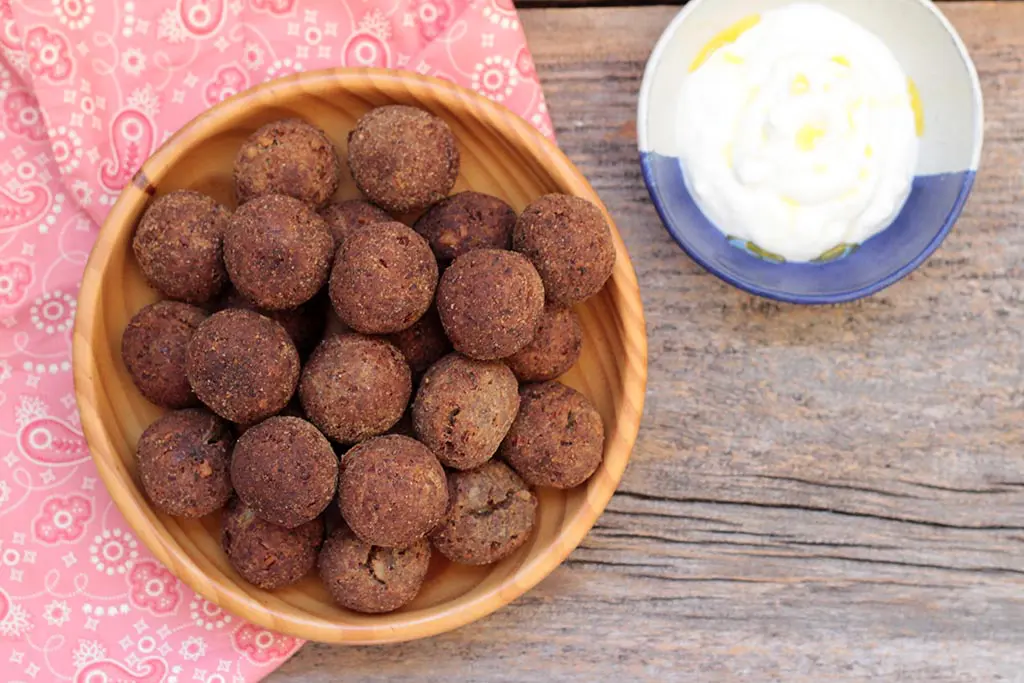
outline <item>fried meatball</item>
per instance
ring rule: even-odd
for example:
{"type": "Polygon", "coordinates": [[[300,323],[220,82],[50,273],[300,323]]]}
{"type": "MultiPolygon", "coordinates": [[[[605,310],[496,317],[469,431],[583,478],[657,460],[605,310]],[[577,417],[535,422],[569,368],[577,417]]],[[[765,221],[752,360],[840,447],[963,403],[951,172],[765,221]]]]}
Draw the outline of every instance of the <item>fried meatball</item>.
{"type": "Polygon", "coordinates": [[[254,311],[279,323],[286,331],[301,355],[309,353],[317,344],[323,336],[326,318],[327,298],[324,290],[305,303],[295,308],[274,311],[260,308],[240,294],[237,290],[231,287],[220,303],[218,311],[230,308],[241,308],[254,311]]]}
{"type": "Polygon", "coordinates": [[[329,200],[339,186],[340,164],[331,141],[322,130],[299,119],[285,119],[266,124],[249,136],[237,153],[234,164],[234,178],[239,205],[256,197],[273,194],[287,195],[314,206],[321,206],[329,200]]]}
{"type": "Polygon", "coordinates": [[[348,161],[355,183],[368,200],[390,212],[404,213],[422,209],[444,198],[454,185],[459,171],[459,154],[455,139],[448,125],[441,119],[421,109],[399,105],[377,107],[363,115],[349,136],[348,161]]]}
{"type": "Polygon", "coordinates": [[[294,308],[308,301],[326,284],[334,255],[334,239],[324,220],[302,202],[284,195],[265,195],[243,205],[231,217],[224,239],[224,260],[231,283],[241,294],[259,307],[271,310],[294,308]]]}
{"type": "Polygon", "coordinates": [[[422,538],[406,548],[387,548],[368,544],[358,538],[347,527],[341,526],[333,532],[324,545],[319,558],[319,570],[322,581],[335,602],[342,607],[364,613],[382,613],[395,610],[411,601],[417,594],[426,576],[431,555],[429,542],[422,538]]]}
{"type": "Polygon", "coordinates": [[[274,310],[294,308],[312,299],[327,281],[334,253],[333,240],[325,222],[310,208],[298,200],[284,195],[263,195],[241,206],[232,217],[224,241],[225,263],[232,283],[241,294],[260,308],[274,310]]]}
{"type": "Polygon", "coordinates": [[[262,519],[287,528],[293,528],[317,518],[330,503],[335,494],[339,467],[338,460],[328,440],[309,422],[296,417],[274,416],[247,430],[237,441],[231,462],[231,478],[240,499],[262,519]]]}
{"type": "Polygon", "coordinates": [[[528,257],[541,275],[548,300],[567,305],[585,300],[600,291],[612,273],[616,256],[610,226],[599,208],[588,200],[568,195],[550,194],[533,201],[520,215],[513,232],[513,248],[528,257]]]}
{"type": "Polygon", "coordinates": [[[573,366],[579,358],[582,350],[583,336],[578,316],[571,308],[548,303],[545,309],[541,322],[533,339],[528,345],[508,358],[506,362],[521,382],[535,382],[552,380],[563,374],[573,366]]]}
{"type": "Polygon", "coordinates": [[[472,191],[464,191],[448,197],[432,207],[415,222],[414,229],[428,241],[439,261],[447,262],[471,250],[481,248],[510,249],[512,232],[516,222],[516,212],[504,201],[496,197],[472,191]]]}
{"type": "MultiPolygon", "coordinates": [[[[295,417],[303,419],[307,419],[296,394],[282,410],[274,415],[281,416],[295,417]]],[[[264,418],[258,421],[246,423],[232,423],[232,428],[236,438],[240,437],[247,431],[263,421],[264,418]]]]}
{"type": "Polygon", "coordinates": [[[376,224],[372,230],[359,231],[349,236],[337,254],[330,278],[330,295],[333,306],[340,319],[353,330],[367,334],[387,334],[406,329],[423,316],[432,302],[438,279],[437,263],[426,241],[412,229],[397,221],[376,224]]]}
{"type": "Polygon", "coordinates": [[[444,328],[455,349],[466,356],[482,360],[490,360],[508,357],[525,347],[532,339],[540,322],[544,306],[544,288],[538,273],[526,258],[513,252],[480,248],[457,258],[442,276],[437,293],[437,307],[444,328]]]}
{"type": "Polygon", "coordinates": [[[503,363],[496,361],[477,361],[452,353],[432,366],[424,376],[412,407],[414,429],[419,440],[429,447],[445,466],[461,470],[477,467],[491,458],[497,450],[515,418],[519,405],[518,384],[511,370],[503,363]]]}
{"type": "Polygon", "coordinates": [[[185,371],[188,344],[199,325],[208,315],[203,309],[184,303],[169,301],[160,301],[142,308],[131,320],[123,333],[121,349],[122,358],[134,384],[146,399],[157,405],[170,408],[182,408],[198,404],[198,400],[189,383],[185,371]]]}
{"type": "Polygon", "coordinates": [[[202,517],[223,507],[232,494],[232,484],[229,475],[229,465],[233,439],[227,424],[215,415],[203,409],[186,409],[167,413],[150,425],[142,434],[137,445],[136,460],[139,476],[147,496],[157,509],[167,514],[190,518],[202,517]]]}
{"type": "Polygon", "coordinates": [[[583,483],[597,470],[603,460],[604,428],[600,414],[582,394],[557,382],[524,385],[520,392],[520,410],[500,450],[500,454],[525,481],[532,485],[568,489],[583,483]]]}
{"type": "Polygon", "coordinates": [[[316,565],[318,552],[323,542],[325,525],[321,517],[290,529],[259,519],[254,510],[235,498],[228,503],[221,520],[221,536],[222,546],[233,568],[247,581],[264,590],[274,590],[298,582],[316,565]]]}
{"type": "Polygon", "coordinates": [[[423,444],[413,439],[398,435],[386,435],[362,442],[347,452],[339,480],[338,499],[342,517],[355,534],[366,543],[392,548],[408,547],[431,531],[443,518],[447,509],[448,495],[444,470],[434,454],[423,444]]]}
{"type": "Polygon", "coordinates": [[[254,422],[279,412],[287,405],[296,388],[300,367],[299,354],[282,325],[254,312],[242,309],[227,309],[211,316],[200,324],[188,345],[186,361],[186,372],[189,382],[200,400],[220,416],[237,423],[254,422]]]}
{"type": "Polygon", "coordinates": [[[372,436],[384,433],[398,421],[407,406],[412,389],[410,370],[403,356],[393,345],[381,339],[352,334],[343,334],[326,338],[314,352],[303,370],[299,388],[299,394],[303,409],[313,423],[330,438],[341,443],[355,443],[372,436]]]}
{"type": "Polygon", "coordinates": [[[132,244],[132,248],[144,276],[149,283],[167,297],[196,304],[203,303],[217,296],[227,281],[227,274],[222,260],[223,240],[231,214],[227,209],[208,196],[189,190],[179,190],[156,198],[147,209],[136,230],[132,244]]]}
{"type": "Polygon", "coordinates": [[[432,306],[418,321],[408,328],[388,336],[388,340],[396,346],[405,357],[415,378],[423,374],[428,368],[451,350],[451,343],[446,336],[435,306],[432,306]]]}
{"type": "Polygon", "coordinates": [[[352,199],[329,204],[320,210],[320,214],[327,224],[335,241],[335,249],[340,248],[347,237],[363,227],[377,223],[390,222],[394,220],[386,211],[364,200],[352,199]]]}
{"type": "Polygon", "coordinates": [[[464,564],[481,565],[496,562],[511,554],[527,541],[534,526],[538,501],[521,478],[502,462],[493,460],[475,469],[448,473],[449,508],[445,521],[430,534],[430,541],[437,550],[451,561],[464,564]]]}

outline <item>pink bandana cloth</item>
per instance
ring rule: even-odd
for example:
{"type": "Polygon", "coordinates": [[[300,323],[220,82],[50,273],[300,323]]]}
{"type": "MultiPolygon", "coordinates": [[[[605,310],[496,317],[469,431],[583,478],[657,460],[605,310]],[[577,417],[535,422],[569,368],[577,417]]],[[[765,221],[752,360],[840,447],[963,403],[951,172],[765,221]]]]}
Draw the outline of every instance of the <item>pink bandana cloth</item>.
{"type": "Polygon", "coordinates": [[[373,66],[409,70],[451,80],[506,105],[550,137],[550,122],[517,14],[509,0],[0,0],[0,676],[3,680],[90,683],[244,683],[261,678],[295,652],[302,642],[247,623],[195,594],[155,560],[138,541],[108,496],[90,458],[77,415],[71,369],[71,340],[81,275],[100,222],[141,163],[177,129],[206,108],[257,83],[295,72],[336,66],[373,66]]]}

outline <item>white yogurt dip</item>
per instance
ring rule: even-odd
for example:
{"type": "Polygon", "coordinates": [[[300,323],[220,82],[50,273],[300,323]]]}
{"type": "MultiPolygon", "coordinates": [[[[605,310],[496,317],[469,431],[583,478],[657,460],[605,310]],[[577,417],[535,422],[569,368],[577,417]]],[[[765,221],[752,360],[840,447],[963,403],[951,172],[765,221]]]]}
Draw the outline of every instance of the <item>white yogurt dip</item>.
{"type": "Polygon", "coordinates": [[[745,19],[717,36],[699,54],[681,88],[678,112],[678,142],[688,187],[700,209],[721,231],[789,261],[812,261],[843,245],[859,244],[891,225],[909,195],[916,167],[923,120],[916,90],[889,49],[879,38],[843,15],[817,4],[795,3],[745,19]]]}

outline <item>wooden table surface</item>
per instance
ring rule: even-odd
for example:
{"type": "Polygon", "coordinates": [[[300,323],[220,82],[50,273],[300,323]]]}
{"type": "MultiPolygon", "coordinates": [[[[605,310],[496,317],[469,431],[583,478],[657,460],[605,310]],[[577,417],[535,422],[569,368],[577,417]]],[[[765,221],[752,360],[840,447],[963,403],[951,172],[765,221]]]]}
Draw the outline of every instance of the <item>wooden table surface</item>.
{"type": "Polygon", "coordinates": [[[566,9],[524,8],[521,13],[562,146],[589,178],[615,217],[637,270],[644,299],[650,344],[649,391],[640,435],[622,485],[598,525],[564,565],[527,595],[487,619],[438,638],[394,646],[342,648],[310,644],[268,680],[278,683],[350,681],[450,681],[746,680],[1024,681],[1024,200],[1024,2],[971,0],[939,3],[968,44],[979,69],[986,97],[986,151],[975,191],[961,221],[943,247],[915,275],[868,300],[834,308],[800,308],[752,298],[719,282],[691,262],[665,233],[647,196],[636,161],[635,106],[643,64],[677,6],[584,7],[576,0],[561,0],[566,9]]]}

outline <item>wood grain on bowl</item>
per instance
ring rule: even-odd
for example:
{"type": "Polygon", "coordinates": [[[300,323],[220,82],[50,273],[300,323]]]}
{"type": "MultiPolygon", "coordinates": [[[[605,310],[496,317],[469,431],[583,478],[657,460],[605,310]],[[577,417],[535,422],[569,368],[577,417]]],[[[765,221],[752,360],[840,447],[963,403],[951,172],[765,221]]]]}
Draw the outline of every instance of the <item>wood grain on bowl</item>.
{"type": "MultiPolygon", "coordinates": [[[[297,115],[326,130],[344,159],[347,134],[359,116],[375,106],[393,103],[416,105],[444,118],[455,132],[462,156],[462,170],[454,191],[470,189],[499,196],[520,211],[535,197],[550,192],[572,193],[604,206],[585,179],[558,149],[522,119],[484,98],[446,82],[410,74],[372,70],[334,70],[296,75],[266,84],[225,101],[185,126],[147,161],[108,214],[87,266],[79,298],[74,343],[74,375],[83,428],[99,471],[116,504],[140,538],[160,560],[201,595],[252,622],[303,638],[332,642],[367,643],[407,640],[431,635],[464,625],[507,604],[546,576],[579,544],[608,503],[623,473],[638,431],[646,382],[646,331],[635,273],[619,234],[613,230],[617,257],[614,273],[602,292],[577,308],[584,335],[583,357],[562,380],[587,395],[601,414],[607,430],[603,465],[585,486],[565,492],[541,489],[537,529],[528,544],[501,563],[483,568],[450,564],[436,556],[420,596],[402,611],[382,616],[358,615],[334,606],[320,582],[312,575],[293,587],[268,594],[248,584],[232,570],[220,548],[217,514],[195,522],[156,514],[145,499],[134,473],[133,453],[140,434],[162,411],[144,400],[133,385],[119,356],[121,334],[132,314],[158,297],[146,284],[129,250],[133,229],[151,197],[182,188],[199,190],[234,208],[232,161],[244,138],[267,121],[297,115]]],[[[345,167],[338,197],[356,197],[356,191],[345,167]]]]}

